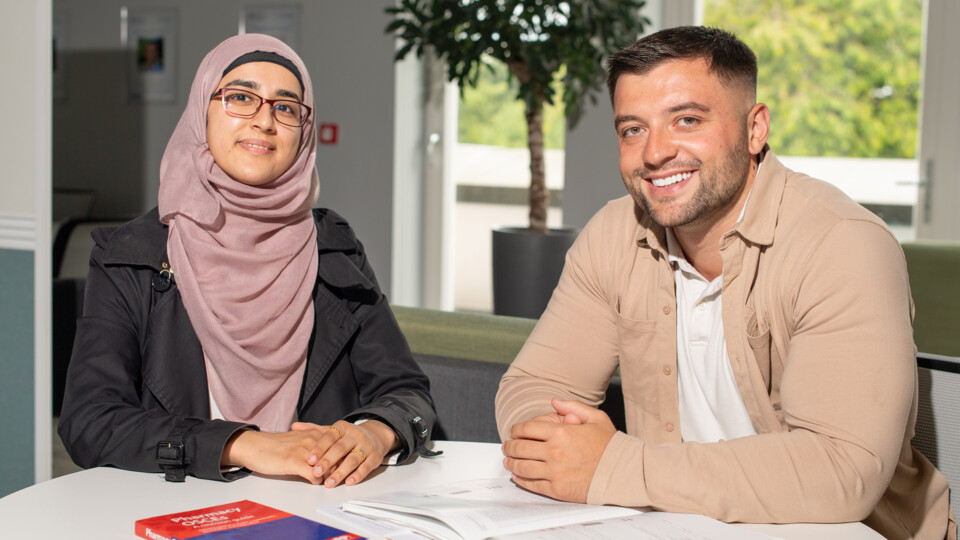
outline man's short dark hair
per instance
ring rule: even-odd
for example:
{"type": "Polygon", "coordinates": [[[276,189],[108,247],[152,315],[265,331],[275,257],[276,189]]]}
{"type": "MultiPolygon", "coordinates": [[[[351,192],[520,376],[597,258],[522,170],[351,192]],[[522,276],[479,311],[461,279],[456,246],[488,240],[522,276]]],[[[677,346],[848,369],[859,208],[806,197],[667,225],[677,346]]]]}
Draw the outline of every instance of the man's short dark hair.
{"type": "Polygon", "coordinates": [[[665,62],[677,60],[705,59],[708,63],[710,72],[718,76],[724,83],[738,85],[756,95],[757,73],[757,60],[752,50],[732,33],[716,28],[697,26],[681,26],[663,30],[642,38],[609,58],[607,65],[607,84],[610,97],[612,103],[618,78],[624,74],[644,74],[665,62]]]}

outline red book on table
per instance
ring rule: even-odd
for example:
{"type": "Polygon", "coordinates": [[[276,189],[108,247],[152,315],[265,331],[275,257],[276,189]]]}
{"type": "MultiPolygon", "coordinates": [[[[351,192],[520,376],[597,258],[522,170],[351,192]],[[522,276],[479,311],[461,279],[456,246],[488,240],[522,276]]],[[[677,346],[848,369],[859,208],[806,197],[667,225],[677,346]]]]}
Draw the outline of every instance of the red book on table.
{"type": "Polygon", "coordinates": [[[365,537],[354,534],[295,515],[247,500],[238,502],[138,520],[135,525],[135,535],[150,540],[181,540],[193,538],[205,540],[264,540],[269,539],[352,540],[361,540],[365,537]]]}

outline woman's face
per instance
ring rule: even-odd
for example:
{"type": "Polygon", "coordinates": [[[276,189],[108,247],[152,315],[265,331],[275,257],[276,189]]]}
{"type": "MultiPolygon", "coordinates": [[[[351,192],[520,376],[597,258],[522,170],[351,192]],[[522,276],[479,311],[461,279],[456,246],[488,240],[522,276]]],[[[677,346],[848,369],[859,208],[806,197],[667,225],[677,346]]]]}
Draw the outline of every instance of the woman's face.
{"type": "MultiPolygon", "coordinates": [[[[230,177],[242,183],[253,186],[262,186],[280,177],[293,163],[296,157],[302,131],[302,127],[290,127],[276,121],[268,104],[264,103],[253,117],[246,118],[229,116],[224,109],[222,101],[219,97],[211,100],[208,109],[206,131],[207,143],[216,162],[230,177]]],[[[302,100],[300,85],[295,75],[282,66],[268,62],[250,62],[237,67],[226,74],[219,83],[217,91],[225,87],[247,89],[267,99],[280,98],[302,100]]]]}

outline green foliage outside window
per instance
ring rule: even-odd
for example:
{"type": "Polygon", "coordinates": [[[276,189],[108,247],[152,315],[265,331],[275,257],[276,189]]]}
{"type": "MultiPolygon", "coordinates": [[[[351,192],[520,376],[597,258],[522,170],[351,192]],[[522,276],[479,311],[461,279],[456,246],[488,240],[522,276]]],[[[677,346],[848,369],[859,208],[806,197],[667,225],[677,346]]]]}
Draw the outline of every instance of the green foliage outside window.
{"type": "Polygon", "coordinates": [[[489,58],[495,58],[506,65],[510,74],[518,83],[517,98],[523,101],[530,161],[530,231],[546,232],[547,195],[544,158],[544,106],[562,101],[556,99],[556,83],[558,72],[565,68],[563,100],[565,116],[570,125],[575,124],[581,110],[583,99],[594,98],[592,90],[601,85],[603,74],[601,60],[638,38],[649,21],[639,14],[645,0],[399,0],[397,5],[385,10],[395,17],[385,30],[394,33],[404,43],[394,55],[399,61],[413,51],[420,58],[426,50],[431,50],[446,63],[447,80],[457,82],[461,89],[476,86],[489,58]]]}
{"type": "MultiPolygon", "coordinates": [[[[922,0],[706,0],[705,24],[733,31],[757,52],[759,64],[758,99],[770,105],[772,116],[770,145],[779,155],[911,158],[915,156],[918,122],[922,12],[922,0]]],[[[466,88],[459,106],[459,142],[521,148],[526,146],[526,127],[522,117],[523,103],[516,100],[517,89],[505,66],[494,58],[489,60],[492,70],[482,68],[476,88],[466,88]]],[[[544,118],[545,147],[563,148],[564,127],[562,107],[546,106],[544,118]]]]}
{"type": "MultiPolygon", "coordinates": [[[[490,67],[481,69],[476,87],[466,87],[459,102],[458,123],[458,142],[517,148],[527,148],[527,128],[524,118],[524,103],[517,99],[518,85],[503,63],[493,58],[487,58],[486,65],[490,67]]],[[[553,104],[545,104],[543,125],[545,149],[564,149],[565,121],[563,109],[563,88],[561,82],[566,70],[561,68],[555,76],[553,87],[556,93],[553,104]]]]}
{"type": "Polygon", "coordinates": [[[768,104],[771,111],[770,145],[779,155],[913,158],[916,153],[920,80],[922,0],[707,0],[704,11],[706,25],[720,27],[735,33],[757,53],[759,65],[758,100],[768,104]]]}

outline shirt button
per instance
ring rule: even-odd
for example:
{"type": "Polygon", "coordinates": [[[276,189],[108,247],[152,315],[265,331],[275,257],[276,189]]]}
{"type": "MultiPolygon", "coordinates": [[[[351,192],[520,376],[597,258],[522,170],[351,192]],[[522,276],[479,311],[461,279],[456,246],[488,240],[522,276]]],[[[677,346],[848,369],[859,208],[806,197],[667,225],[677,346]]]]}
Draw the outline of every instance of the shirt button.
{"type": "Polygon", "coordinates": [[[671,423],[667,423],[664,425],[664,429],[668,432],[672,432],[674,429],[674,425],[671,423]]]}
{"type": "Polygon", "coordinates": [[[663,308],[663,312],[665,315],[669,315],[671,312],[671,308],[668,306],[664,306],[663,308]]]}
{"type": "Polygon", "coordinates": [[[669,376],[670,375],[672,371],[670,367],[668,366],[664,366],[662,370],[662,371],[665,376],[669,376]]]}
{"type": "Polygon", "coordinates": [[[701,303],[698,304],[697,309],[702,312],[703,311],[705,310],[705,304],[701,302],[701,303]]]}

